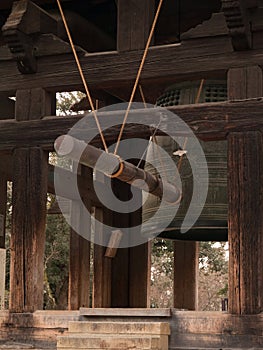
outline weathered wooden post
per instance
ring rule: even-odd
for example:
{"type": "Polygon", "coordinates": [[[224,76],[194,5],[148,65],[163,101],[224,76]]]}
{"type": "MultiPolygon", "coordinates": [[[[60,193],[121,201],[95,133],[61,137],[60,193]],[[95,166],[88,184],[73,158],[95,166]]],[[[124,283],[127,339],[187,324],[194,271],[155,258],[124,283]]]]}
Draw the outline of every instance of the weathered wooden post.
{"type": "MultiPolygon", "coordinates": [[[[229,218],[229,312],[232,314],[253,314],[260,313],[263,309],[263,259],[262,255],[263,247],[263,205],[262,201],[263,181],[263,146],[262,133],[259,131],[231,132],[228,137],[228,166],[229,218]]],[[[263,88],[262,69],[258,66],[230,69],[228,73],[229,99],[250,98],[262,96],[263,88]]]]}
{"type": "MultiPolygon", "coordinates": [[[[11,264],[10,273],[11,277],[10,286],[10,312],[32,312],[43,307],[43,283],[44,261],[45,239],[46,205],[48,166],[48,154],[43,151],[40,147],[33,147],[31,148],[15,148],[13,155],[13,196],[12,201],[13,205],[12,222],[11,249],[11,264]]],[[[40,119],[43,116],[51,113],[51,102],[50,95],[40,87],[32,90],[18,90],[16,96],[16,119],[18,122],[26,120],[40,119]]]]}

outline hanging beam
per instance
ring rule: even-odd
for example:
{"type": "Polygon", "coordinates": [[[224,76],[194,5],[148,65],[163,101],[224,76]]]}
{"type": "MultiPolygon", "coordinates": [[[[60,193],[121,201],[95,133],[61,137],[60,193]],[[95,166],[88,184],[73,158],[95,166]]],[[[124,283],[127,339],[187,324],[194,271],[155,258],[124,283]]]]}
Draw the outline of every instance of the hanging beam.
{"type": "Polygon", "coordinates": [[[158,177],[146,172],[132,164],[122,160],[116,155],[107,153],[84,142],[67,135],[61,136],[55,141],[55,148],[59,156],[64,156],[77,162],[80,155],[79,163],[95,169],[100,172],[112,178],[115,178],[129,184],[131,184],[135,187],[139,188],[161,198],[170,203],[178,203],[181,199],[181,192],[176,186],[162,180],[158,177]]]}

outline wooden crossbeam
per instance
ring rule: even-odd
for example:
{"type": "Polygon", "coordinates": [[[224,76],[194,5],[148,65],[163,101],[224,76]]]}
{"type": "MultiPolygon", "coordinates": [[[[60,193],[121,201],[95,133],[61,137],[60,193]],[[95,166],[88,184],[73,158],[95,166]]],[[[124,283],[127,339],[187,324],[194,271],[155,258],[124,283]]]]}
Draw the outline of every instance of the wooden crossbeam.
{"type": "MultiPolygon", "coordinates": [[[[246,65],[248,61],[253,65],[263,65],[263,49],[261,48],[249,51],[233,52],[230,38],[226,37],[221,37],[216,40],[199,40],[195,43],[185,43],[179,46],[177,44],[150,48],[142,75],[142,82],[171,82],[180,79],[186,80],[189,79],[207,78],[213,76],[217,76],[220,72],[222,77],[228,69],[246,65]]],[[[27,86],[27,88],[39,87],[40,81],[42,87],[45,88],[63,91],[73,89],[82,89],[82,84],[71,54],[63,54],[58,56],[44,57],[38,58],[38,73],[34,75],[20,76],[14,73],[14,62],[10,61],[0,61],[0,91],[13,91],[27,86]]],[[[84,73],[88,78],[89,85],[93,88],[106,89],[110,87],[121,86],[133,82],[142,57],[142,51],[133,51],[131,52],[111,52],[95,54],[88,54],[80,58],[84,73]]]]}
{"type": "MultiPolygon", "coordinates": [[[[224,74],[231,67],[245,66],[248,61],[253,65],[263,65],[263,49],[261,48],[249,51],[233,52],[230,38],[227,35],[216,39],[211,38],[206,40],[202,39],[190,42],[165,46],[153,47],[149,50],[145,66],[142,73],[142,82],[153,82],[158,79],[158,83],[175,81],[175,79],[206,78],[212,75],[224,74]]],[[[38,58],[38,73],[34,75],[20,76],[14,73],[14,62],[10,61],[0,61],[0,91],[12,91],[26,86],[27,88],[38,87],[41,81],[41,87],[50,89],[59,90],[82,89],[82,84],[71,53],[57,56],[45,57],[38,58]]],[[[142,51],[133,51],[131,52],[111,52],[95,54],[87,54],[80,59],[84,74],[87,78],[89,85],[93,88],[106,89],[111,87],[124,85],[134,81],[142,56],[142,51]]]]}
{"type": "MultiPolygon", "coordinates": [[[[262,110],[263,106],[263,98],[250,99],[238,101],[177,106],[169,109],[189,125],[198,138],[205,140],[224,140],[230,131],[240,131],[257,130],[263,128],[262,110]]],[[[0,150],[11,150],[18,146],[41,145],[46,149],[51,151],[55,140],[59,135],[66,134],[83,116],[71,116],[63,118],[59,117],[47,117],[40,120],[25,121],[17,123],[15,120],[4,120],[0,121],[0,150]]],[[[128,124],[124,132],[124,138],[138,137],[147,138],[151,136],[153,130],[146,125],[128,124]]],[[[141,122],[147,124],[151,125],[154,116],[158,116],[159,111],[155,108],[151,110],[143,110],[139,111],[141,115],[141,122]]],[[[116,141],[120,128],[118,125],[103,132],[108,143],[116,141]]],[[[123,111],[117,112],[102,112],[98,114],[100,119],[114,117],[117,123],[121,124],[123,116],[123,111]]],[[[172,118],[167,118],[167,129],[171,135],[184,135],[183,131],[177,128],[177,125],[172,118]]],[[[90,131],[94,135],[96,128],[95,122],[90,118],[83,136],[86,137],[90,131]]],[[[100,139],[96,138],[90,143],[96,146],[100,146],[100,139]]],[[[131,121],[133,112],[139,114],[138,110],[130,112],[131,121]]],[[[157,135],[163,135],[163,132],[157,132],[157,135]]]]}

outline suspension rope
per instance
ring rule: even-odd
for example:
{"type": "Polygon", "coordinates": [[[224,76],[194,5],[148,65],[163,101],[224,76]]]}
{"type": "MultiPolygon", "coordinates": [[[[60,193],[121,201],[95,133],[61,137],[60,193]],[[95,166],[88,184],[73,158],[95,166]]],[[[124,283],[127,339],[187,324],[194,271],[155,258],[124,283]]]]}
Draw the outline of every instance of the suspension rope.
{"type": "Polygon", "coordinates": [[[156,26],[162,6],[164,0],[160,0],[154,19],[152,26],[146,45],[139,69],[137,75],[132,92],[130,98],[129,102],[124,118],[118,138],[115,149],[114,154],[116,155],[118,151],[119,146],[124,130],[128,117],[134,98],[139,82],[141,75],[146,59],[156,26]]]}
{"type": "Polygon", "coordinates": [[[103,133],[97,114],[92,99],[83,71],[75,48],[69,28],[61,5],[60,0],[57,0],[58,7],[62,18],[67,35],[70,43],[71,47],[78,69],[80,76],[82,80],[89,103],[98,129],[105,150],[108,154],[108,149],[103,133]]]}

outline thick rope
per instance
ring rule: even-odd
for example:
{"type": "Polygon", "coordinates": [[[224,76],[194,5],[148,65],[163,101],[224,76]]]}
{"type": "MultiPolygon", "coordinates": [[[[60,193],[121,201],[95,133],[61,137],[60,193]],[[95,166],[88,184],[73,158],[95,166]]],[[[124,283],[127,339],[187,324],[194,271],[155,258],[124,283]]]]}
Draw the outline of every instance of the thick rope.
{"type": "Polygon", "coordinates": [[[118,138],[114,153],[116,155],[118,151],[119,146],[124,130],[128,117],[134,98],[139,82],[141,75],[146,59],[156,26],[162,6],[164,0],[160,0],[154,19],[152,26],[146,45],[144,52],[139,69],[137,75],[133,89],[131,94],[130,99],[124,118],[118,138]]]}
{"type": "Polygon", "coordinates": [[[69,28],[61,5],[60,0],[57,0],[58,7],[63,21],[64,25],[74,56],[79,72],[81,78],[84,86],[89,103],[91,107],[94,118],[99,131],[100,136],[105,150],[108,154],[108,150],[106,142],[99,121],[91,96],[82,68],[75,48],[69,28]]]}

